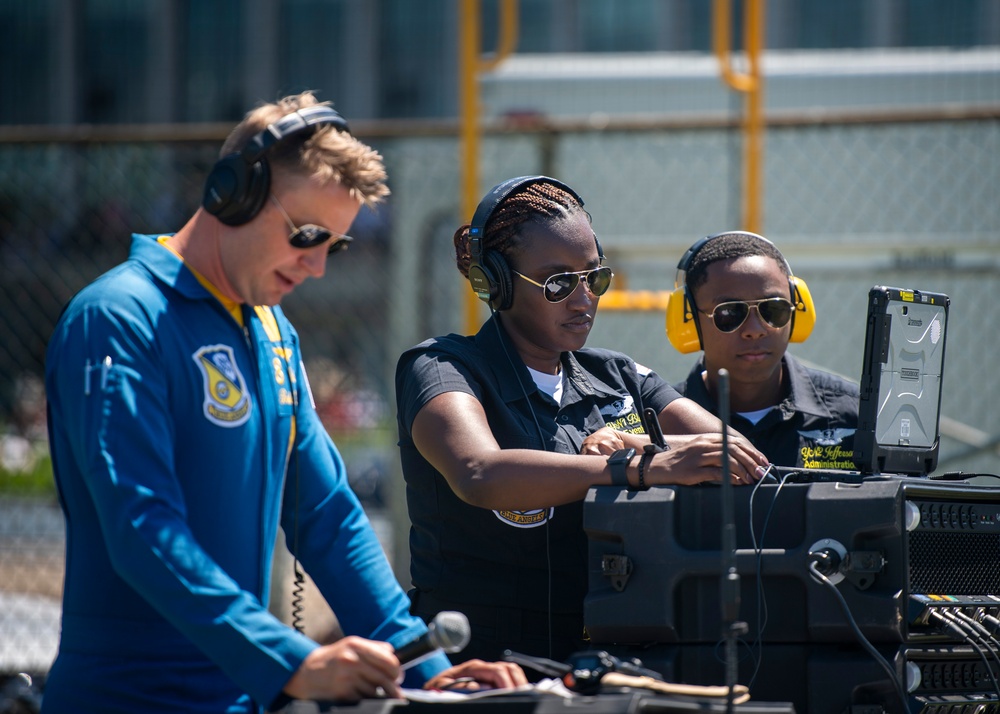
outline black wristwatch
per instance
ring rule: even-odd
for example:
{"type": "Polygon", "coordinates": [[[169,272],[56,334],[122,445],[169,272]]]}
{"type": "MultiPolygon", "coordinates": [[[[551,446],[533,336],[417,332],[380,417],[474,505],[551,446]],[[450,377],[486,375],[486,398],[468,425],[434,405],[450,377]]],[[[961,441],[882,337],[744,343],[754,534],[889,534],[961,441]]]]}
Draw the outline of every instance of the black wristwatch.
{"type": "Polygon", "coordinates": [[[617,450],[610,455],[607,460],[611,473],[612,485],[628,488],[627,469],[636,452],[635,448],[622,449],[617,450]]]}

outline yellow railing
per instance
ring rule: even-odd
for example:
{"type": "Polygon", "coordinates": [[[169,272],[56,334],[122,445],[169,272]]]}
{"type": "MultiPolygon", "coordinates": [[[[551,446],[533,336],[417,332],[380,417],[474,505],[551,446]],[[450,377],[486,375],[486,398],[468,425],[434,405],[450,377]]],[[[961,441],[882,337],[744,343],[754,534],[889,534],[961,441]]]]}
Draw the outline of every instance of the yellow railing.
{"type": "MultiPolygon", "coordinates": [[[[744,139],[743,229],[760,233],[762,222],[761,208],[762,184],[761,176],[763,131],[763,80],[760,63],[763,41],[765,0],[745,0],[744,42],[749,72],[739,73],[733,70],[731,56],[731,0],[714,0],[712,42],[714,52],[719,61],[722,80],[731,88],[746,95],[743,123],[744,139]]],[[[489,58],[482,56],[481,39],[480,0],[460,0],[459,20],[460,88],[461,213],[464,221],[470,219],[478,202],[480,122],[479,74],[493,69],[516,49],[518,29],[518,0],[500,0],[500,30],[497,51],[489,58]]],[[[602,309],[636,311],[665,310],[670,291],[634,291],[625,289],[609,291],[601,300],[602,309]]],[[[482,303],[471,290],[466,292],[465,313],[466,332],[471,335],[477,331],[481,322],[482,303]]]]}
{"type": "Polygon", "coordinates": [[[669,296],[671,291],[665,290],[610,290],[601,298],[600,305],[601,310],[636,311],[660,311],[665,312],[669,296]]]}
{"type": "Polygon", "coordinates": [[[763,116],[763,78],[761,68],[761,55],[763,44],[764,15],[766,0],[745,0],[744,47],[747,58],[748,72],[743,74],[733,71],[731,61],[731,0],[714,0],[713,11],[713,50],[719,62],[723,82],[732,89],[745,95],[745,111],[743,119],[744,143],[744,169],[742,229],[760,233],[762,228],[762,216],[761,205],[763,189],[761,176],[764,121],[763,116]]]}
{"type": "MultiPolygon", "coordinates": [[[[462,196],[461,207],[462,221],[470,220],[478,203],[480,119],[480,107],[478,78],[480,73],[490,71],[515,50],[518,30],[518,0],[501,0],[499,7],[500,21],[500,32],[497,51],[491,58],[483,58],[481,50],[480,0],[460,0],[459,17],[460,85],[460,147],[461,184],[462,196]]],[[[466,333],[471,334],[477,332],[480,321],[481,302],[470,289],[466,292],[465,315],[466,333]]]]}

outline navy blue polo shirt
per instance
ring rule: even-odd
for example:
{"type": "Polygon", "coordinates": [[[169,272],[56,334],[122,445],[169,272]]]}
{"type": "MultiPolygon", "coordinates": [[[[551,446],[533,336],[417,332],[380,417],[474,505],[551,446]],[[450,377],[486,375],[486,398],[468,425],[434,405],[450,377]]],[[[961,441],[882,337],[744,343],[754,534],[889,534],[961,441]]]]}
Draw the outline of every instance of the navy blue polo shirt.
{"type": "Polygon", "coordinates": [[[584,437],[609,424],[623,432],[644,433],[639,416],[645,406],[659,411],[679,396],[668,383],[624,354],[602,349],[586,349],[561,355],[564,387],[561,405],[538,389],[495,315],[473,337],[452,334],[428,340],[403,353],[397,364],[396,384],[399,442],[410,520],[411,577],[415,589],[458,606],[463,603],[548,612],[550,575],[552,613],[581,614],[587,586],[587,541],[582,528],[582,502],[531,511],[497,511],[469,505],[456,496],[444,478],[421,455],[412,441],[411,426],[417,412],[438,394],[456,391],[471,394],[482,403],[495,439],[502,448],[536,449],[578,455],[584,437]]]}
{"type": "MultiPolygon", "coordinates": [[[[780,466],[854,470],[853,453],[854,436],[858,423],[859,388],[857,384],[830,373],[806,367],[786,352],[782,363],[790,385],[788,395],[756,424],[735,413],[731,414],[731,425],[750,440],[773,464],[780,466]]],[[[705,368],[703,356],[688,375],[687,380],[674,385],[680,393],[718,416],[718,404],[708,392],[702,377],[705,368]]]]}

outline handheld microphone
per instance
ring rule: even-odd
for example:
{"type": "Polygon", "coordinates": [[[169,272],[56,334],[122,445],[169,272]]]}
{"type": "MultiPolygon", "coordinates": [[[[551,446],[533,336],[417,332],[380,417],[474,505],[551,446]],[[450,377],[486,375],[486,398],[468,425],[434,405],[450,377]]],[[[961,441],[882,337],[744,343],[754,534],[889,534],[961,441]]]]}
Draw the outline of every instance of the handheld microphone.
{"type": "Polygon", "coordinates": [[[396,649],[395,654],[404,670],[422,661],[441,650],[447,653],[460,652],[469,642],[471,634],[468,619],[463,613],[455,611],[443,611],[438,613],[428,625],[428,632],[396,649]]]}

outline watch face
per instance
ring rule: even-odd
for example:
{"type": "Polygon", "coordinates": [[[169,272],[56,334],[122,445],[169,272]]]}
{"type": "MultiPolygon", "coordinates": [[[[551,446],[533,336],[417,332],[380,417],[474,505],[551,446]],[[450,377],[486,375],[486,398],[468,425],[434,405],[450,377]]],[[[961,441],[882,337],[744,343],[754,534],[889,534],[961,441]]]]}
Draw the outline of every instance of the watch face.
{"type": "Polygon", "coordinates": [[[631,448],[629,449],[616,450],[611,456],[610,460],[616,463],[621,462],[626,462],[634,456],[635,450],[631,448]]]}

